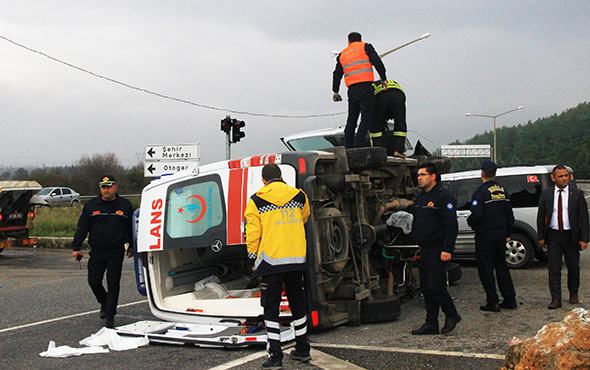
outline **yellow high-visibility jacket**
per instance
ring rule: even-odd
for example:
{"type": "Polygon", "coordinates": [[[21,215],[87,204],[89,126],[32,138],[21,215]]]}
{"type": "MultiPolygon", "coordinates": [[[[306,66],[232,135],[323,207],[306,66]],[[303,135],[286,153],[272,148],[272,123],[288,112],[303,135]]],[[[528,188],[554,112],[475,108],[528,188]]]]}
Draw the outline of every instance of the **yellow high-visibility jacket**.
{"type": "Polygon", "coordinates": [[[280,180],[272,180],[249,199],[245,214],[246,223],[245,228],[247,248],[251,258],[256,255],[254,277],[289,271],[303,270],[307,268],[306,259],[307,244],[304,226],[310,214],[309,202],[306,195],[302,190],[289,186],[280,180]]]}

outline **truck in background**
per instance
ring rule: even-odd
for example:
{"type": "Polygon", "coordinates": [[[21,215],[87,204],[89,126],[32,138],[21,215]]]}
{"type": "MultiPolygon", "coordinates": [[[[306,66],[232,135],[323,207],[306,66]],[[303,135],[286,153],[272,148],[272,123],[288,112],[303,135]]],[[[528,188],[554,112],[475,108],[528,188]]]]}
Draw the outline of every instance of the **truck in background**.
{"type": "Polygon", "coordinates": [[[34,181],[0,181],[0,253],[5,249],[14,246],[33,245],[37,245],[37,238],[29,238],[29,232],[30,224],[35,216],[35,205],[47,205],[45,201],[36,195],[41,190],[42,186],[38,183],[34,181]]]}

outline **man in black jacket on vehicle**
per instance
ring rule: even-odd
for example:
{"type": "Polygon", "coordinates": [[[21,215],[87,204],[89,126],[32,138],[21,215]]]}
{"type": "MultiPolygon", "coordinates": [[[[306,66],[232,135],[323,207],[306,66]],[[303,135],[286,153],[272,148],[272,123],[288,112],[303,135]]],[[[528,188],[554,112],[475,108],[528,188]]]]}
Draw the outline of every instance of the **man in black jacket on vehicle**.
{"type": "Polygon", "coordinates": [[[81,260],[83,254],[80,249],[82,243],[89,233],[88,242],[91,248],[88,264],[88,282],[97,300],[101,304],[100,318],[105,320],[105,327],[114,329],[114,316],[116,315],[122,270],[122,266],[125,255],[125,244],[129,244],[127,251],[127,257],[133,257],[132,230],[132,223],[133,209],[131,203],[117,194],[117,186],[115,178],[109,174],[102,177],[99,183],[101,195],[88,201],[84,206],[78,222],[76,231],[72,242],[73,256],[76,260],[81,260]],[[107,292],[102,283],[105,272],[107,277],[107,292]]]}
{"type": "Polygon", "coordinates": [[[420,277],[420,289],[423,295],[426,309],[426,322],[419,329],[411,331],[411,335],[421,335],[438,334],[438,316],[440,308],[446,316],[445,324],[441,330],[442,334],[450,333],[461,320],[452,298],[447,290],[447,268],[453,252],[458,230],[458,225],[456,213],[456,200],[449,192],[438,183],[439,178],[437,168],[431,163],[422,163],[418,169],[418,184],[422,191],[417,195],[412,230],[412,235],[420,248],[420,259],[419,263],[420,277]]]}
{"type": "Polygon", "coordinates": [[[468,225],[472,228],[475,234],[476,257],[478,274],[486,295],[487,303],[479,308],[484,311],[499,312],[500,308],[511,309],[517,308],[514,285],[508,268],[506,264],[506,244],[509,240],[514,218],[512,207],[509,194],[495,180],[497,165],[491,161],[485,161],[481,167],[481,176],[483,183],[472,195],[471,214],[467,220],[468,225]],[[496,279],[503,300],[500,304],[496,288],[496,279]]]}

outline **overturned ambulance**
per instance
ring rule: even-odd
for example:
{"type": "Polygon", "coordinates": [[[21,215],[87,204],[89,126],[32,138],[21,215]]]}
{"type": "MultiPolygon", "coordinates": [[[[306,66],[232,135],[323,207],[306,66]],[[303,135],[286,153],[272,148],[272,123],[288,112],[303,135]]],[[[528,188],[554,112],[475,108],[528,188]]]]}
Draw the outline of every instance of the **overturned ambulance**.
{"type": "MultiPolygon", "coordinates": [[[[345,324],[352,325],[393,320],[399,318],[400,308],[399,295],[411,293],[414,271],[408,268],[415,259],[417,248],[406,235],[412,216],[404,210],[411,209],[417,191],[414,179],[419,162],[427,157],[422,155],[411,158],[388,157],[384,148],[358,148],[346,150],[334,142],[324,149],[299,151],[257,156],[205,165],[193,171],[163,177],[154,181],[143,190],[141,206],[137,220],[136,270],[140,292],[148,296],[152,314],[166,321],[179,323],[235,326],[232,333],[248,333],[248,329],[238,329],[245,325],[254,328],[263,321],[257,280],[253,278],[244,237],[244,211],[250,196],[262,187],[261,171],[264,164],[274,163],[280,166],[285,183],[304,190],[310,201],[311,214],[306,225],[309,269],[306,273],[306,288],[308,300],[310,329],[323,329],[345,324]]],[[[281,316],[288,324],[291,317],[286,298],[282,303],[281,316]]],[[[213,340],[228,342],[228,338],[216,332],[213,340]]],[[[245,339],[232,338],[233,344],[242,344],[245,339]]],[[[251,341],[264,343],[265,339],[252,337],[251,341]]]]}

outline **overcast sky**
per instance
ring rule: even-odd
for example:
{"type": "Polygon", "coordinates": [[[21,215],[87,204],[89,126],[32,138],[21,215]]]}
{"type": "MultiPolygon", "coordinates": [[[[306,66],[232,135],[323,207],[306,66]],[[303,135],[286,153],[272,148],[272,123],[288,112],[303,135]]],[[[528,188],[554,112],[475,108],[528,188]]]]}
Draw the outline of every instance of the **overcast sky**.
{"type": "Polygon", "coordinates": [[[232,148],[232,158],[284,151],[280,136],[345,124],[346,114],[313,118],[268,118],[261,115],[326,115],[346,111],[346,102],[332,102],[331,83],[335,60],[330,51],[346,48],[348,32],[358,31],[380,54],[431,32],[432,36],[384,57],[388,77],[399,82],[406,92],[409,139],[413,144],[418,138],[431,150],[458,139],[463,140],[493,128],[492,118],[466,117],[465,113],[495,115],[522,105],[526,108],[498,118],[498,126],[516,125],[564,111],[590,99],[590,1],[520,0],[484,2],[468,0],[442,1],[236,1],[91,1],[1,0],[0,5],[0,36],[75,66],[123,83],[197,104],[193,105],[151,95],[96,77],[0,39],[0,166],[54,166],[75,164],[83,155],[114,152],[125,166],[135,165],[143,158],[145,145],[201,143],[201,164],[225,159],[225,136],[220,130],[220,120],[227,115],[246,121],[246,137],[232,148]],[[230,113],[225,110],[250,112],[257,115],[230,113]],[[197,105],[213,106],[222,110],[208,109],[197,105]]]}

